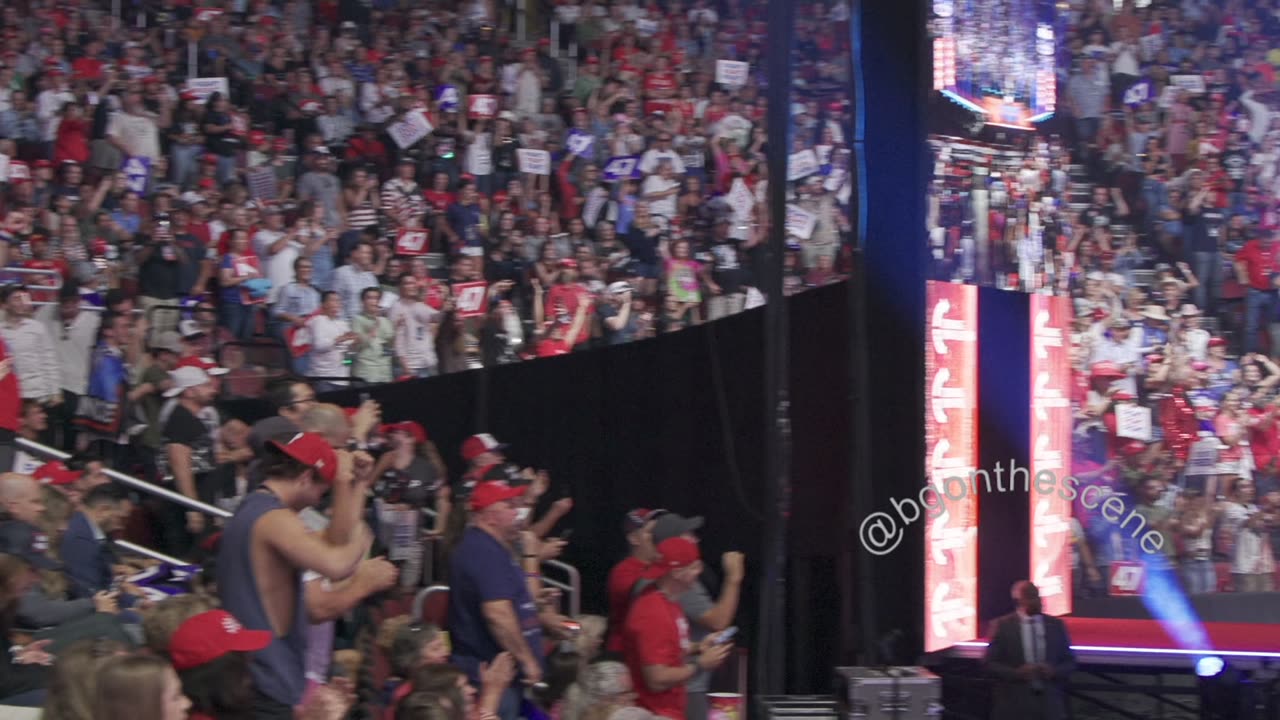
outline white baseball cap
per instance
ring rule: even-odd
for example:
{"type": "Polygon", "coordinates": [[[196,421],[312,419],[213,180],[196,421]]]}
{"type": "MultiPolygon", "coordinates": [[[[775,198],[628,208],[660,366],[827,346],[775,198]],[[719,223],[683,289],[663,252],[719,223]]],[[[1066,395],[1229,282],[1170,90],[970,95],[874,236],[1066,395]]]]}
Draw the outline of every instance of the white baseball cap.
{"type": "Polygon", "coordinates": [[[210,377],[205,371],[197,367],[189,366],[180,367],[169,373],[174,386],[165,392],[164,396],[170,398],[178,396],[187,389],[198,387],[210,382],[210,377]]]}

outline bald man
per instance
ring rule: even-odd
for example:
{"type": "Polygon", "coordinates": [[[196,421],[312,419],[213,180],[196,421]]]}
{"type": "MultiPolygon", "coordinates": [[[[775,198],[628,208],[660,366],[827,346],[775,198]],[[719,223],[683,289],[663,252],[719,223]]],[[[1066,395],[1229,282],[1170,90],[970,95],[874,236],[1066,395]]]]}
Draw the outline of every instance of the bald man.
{"type": "MultiPolygon", "coordinates": [[[[333,655],[336,620],[370,596],[391,588],[398,578],[398,569],[382,556],[362,560],[351,577],[335,583],[315,572],[307,572],[303,576],[306,607],[311,626],[307,634],[306,676],[313,682],[326,682],[333,655]]],[[[332,404],[316,404],[308,408],[299,418],[301,431],[318,434],[335,449],[347,448],[353,435],[353,423],[343,408],[332,404]]],[[[309,530],[323,533],[333,519],[312,507],[299,514],[309,530]]],[[[358,485],[367,489],[373,481],[373,464],[356,462],[353,467],[358,485]]]]}
{"type": "MultiPolygon", "coordinates": [[[[61,572],[62,566],[49,555],[49,537],[39,528],[38,523],[45,508],[39,484],[33,477],[16,473],[0,473],[0,506],[4,511],[6,518],[0,525],[0,552],[21,557],[30,565],[38,570],[61,572]]],[[[114,614],[118,612],[115,593],[98,593],[92,597],[69,600],[46,595],[40,584],[36,583],[19,601],[17,620],[21,626],[36,628],[63,626],[92,616],[96,613],[114,614]]]]}
{"type": "Polygon", "coordinates": [[[991,627],[985,661],[987,670],[996,680],[992,698],[992,720],[1061,720],[1066,717],[1065,684],[1076,664],[1064,623],[1059,618],[1043,615],[1038,587],[1026,580],[1014,584],[1011,593],[1017,608],[1015,612],[997,619],[991,627]]]}

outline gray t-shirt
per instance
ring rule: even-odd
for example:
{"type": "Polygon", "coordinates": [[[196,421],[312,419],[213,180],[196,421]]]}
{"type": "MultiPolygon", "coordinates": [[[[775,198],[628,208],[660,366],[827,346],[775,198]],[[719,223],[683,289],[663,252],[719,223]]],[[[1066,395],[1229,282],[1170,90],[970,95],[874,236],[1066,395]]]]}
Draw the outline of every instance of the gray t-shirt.
{"type": "MultiPolygon", "coordinates": [[[[678,598],[678,603],[688,619],[690,642],[693,646],[700,642],[711,632],[698,623],[697,619],[702,617],[714,607],[715,601],[711,597],[704,584],[700,580],[693,587],[678,598]]],[[[704,693],[708,691],[710,680],[710,672],[700,671],[686,683],[686,690],[691,693],[704,693]]]]}

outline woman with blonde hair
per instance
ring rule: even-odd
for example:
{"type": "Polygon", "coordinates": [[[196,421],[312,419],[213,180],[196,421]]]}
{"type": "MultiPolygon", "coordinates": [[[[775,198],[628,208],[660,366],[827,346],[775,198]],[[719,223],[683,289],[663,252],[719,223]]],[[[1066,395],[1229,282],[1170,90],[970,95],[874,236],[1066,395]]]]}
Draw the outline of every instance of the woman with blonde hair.
{"type": "Polygon", "coordinates": [[[113,657],[98,670],[93,720],[186,720],[192,703],[183,692],[181,680],[167,661],[153,655],[123,655],[113,657]]]}
{"type": "Polygon", "coordinates": [[[60,654],[54,667],[47,700],[44,706],[42,720],[94,720],[93,704],[96,694],[96,682],[99,669],[114,657],[128,653],[128,648],[124,644],[105,638],[79,641],[60,654]]]}

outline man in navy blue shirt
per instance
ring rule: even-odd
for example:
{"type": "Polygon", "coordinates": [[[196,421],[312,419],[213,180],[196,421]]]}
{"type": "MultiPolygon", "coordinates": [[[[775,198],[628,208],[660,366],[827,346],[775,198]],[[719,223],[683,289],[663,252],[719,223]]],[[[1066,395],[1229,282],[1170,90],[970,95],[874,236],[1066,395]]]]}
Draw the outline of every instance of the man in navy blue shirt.
{"type": "Polygon", "coordinates": [[[72,516],[60,543],[59,554],[65,566],[65,573],[74,581],[76,594],[83,597],[89,597],[98,592],[111,590],[115,573],[113,566],[119,562],[109,534],[121,528],[131,504],[123,490],[113,484],[99,485],[87,494],[83,502],[83,509],[72,516]]]}
{"type": "MultiPolygon", "coordinates": [[[[525,572],[515,556],[514,544],[521,527],[518,517],[519,499],[525,494],[526,487],[512,487],[505,482],[489,480],[476,484],[470,499],[472,521],[451,556],[451,587],[447,626],[453,643],[452,663],[466,672],[473,682],[479,682],[481,663],[489,663],[502,651],[510,652],[517,662],[524,682],[532,685],[542,679],[542,633],[537,605],[530,594],[525,572]]],[[[504,694],[498,713],[503,720],[515,720],[520,709],[520,692],[511,686],[504,694]]]]}

